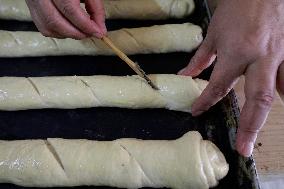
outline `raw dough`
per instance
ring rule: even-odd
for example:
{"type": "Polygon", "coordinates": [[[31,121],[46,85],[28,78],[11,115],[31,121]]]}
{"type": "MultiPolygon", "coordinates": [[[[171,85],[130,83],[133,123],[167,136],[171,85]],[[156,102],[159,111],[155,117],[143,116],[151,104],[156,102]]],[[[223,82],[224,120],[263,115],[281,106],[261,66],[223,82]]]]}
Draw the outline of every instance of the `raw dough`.
{"type": "Polygon", "coordinates": [[[222,153],[212,142],[202,139],[201,135],[197,132],[188,132],[182,137],[176,140],[169,141],[165,140],[154,140],[120,139],[113,141],[104,141],[74,140],[58,139],[38,140],[8,141],[0,141],[0,183],[12,183],[18,185],[29,187],[80,186],[84,185],[107,186],[126,188],[133,188],[150,187],[161,188],[163,187],[181,189],[205,189],[216,186],[219,180],[226,176],[229,168],[222,153]]]}
{"type": "MultiPolygon", "coordinates": [[[[117,46],[128,55],[137,54],[163,53],[180,51],[185,52],[189,52],[198,47],[202,41],[202,31],[200,27],[189,23],[181,24],[158,25],[150,27],[135,28],[129,29],[122,29],[109,32],[108,35],[117,46]]],[[[20,31],[16,32],[0,31],[0,57],[12,57],[35,56],[62,55],[114,55],[113,51],[107,46],[106,46],[102,40],[94,38],[81,40],[82,41],[71,39],[59,39],[44,37],[38,32],[26,32],[20,31]]]]}
{"type": "MultiPolygon", "coordinates": [[[[194,11],[195,5],[193,0],[104,0],[104,5],[107,19],[141,19],[155,20],[173,18],[180,18],[185,17],[189,15],[194,11]]],[[[0,0],[0,19],[27,21],[32,21],[29,10],[24,0],[0,0]]],[[[84,3],[80,6],[84,7],[84,3]]]]}
{"type": "Polygon", "coordinates": [[[159,88],[159,91],[152,89],[144,80],[137,76],[129,76],[125,77],[115,76],[83,76],[49,77],[32,77],[28,78],[18,77],[0,77],[0,110],[7,110],[9,111],[16,110],[51,108],[57,108],[68,109],[94,107],[112,107],[131,108],[135,109],[142,108],[165,108],[178,111],[190,112],[190,108],[193,102],[201,93],[207,84],[207,81],[196,79],[194,80],[190,77],[174,75],[151,75],[149,76],[159,88]]]}

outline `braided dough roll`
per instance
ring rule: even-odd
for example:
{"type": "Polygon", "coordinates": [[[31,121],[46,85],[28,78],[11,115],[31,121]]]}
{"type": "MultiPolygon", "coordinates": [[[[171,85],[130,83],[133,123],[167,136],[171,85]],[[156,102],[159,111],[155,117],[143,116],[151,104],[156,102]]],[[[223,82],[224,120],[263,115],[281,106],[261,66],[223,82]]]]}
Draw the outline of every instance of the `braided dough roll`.
{"type": "MultiPolygon", "coordinates": [[[[124,52],[129,55],[138,54],[163,53],[174,52],[189,52],[198,47],[203,40],[201,27],[188,23],[182,24],[158,25],[150,27],[135,28],[129,29],[122,29],[109,32],[108,35],[115,44],[124,52]]],[[[96,38],[91,38],[82,40],[66,39],[59,39],[44,37],[38,32],[25,32],[21,31],[17,32],[0,31],[0,57],[13,57],[36,56],[72,55],[114,55],[113,51],[101,40],[96,38]]]]}
{"type": "Polygon", "coordinates": [[[51,108],[73,109],[76,108],[101,107],[115,107],[139,109],[142,108],[165,108],[178,111],[190,112],[190,108],[193,102],[201,93],[207,84],[207,81],[196,79],[194,80],[190,77],[174,75],[151,75],[149,76],[160,90],[154,90],[141,78],[137,76],[128,76],[124,77],[116,76],[77,76],[55,77],[31,77],[27,78],[21,77],[0,77],[0,110],[7,110],[9,111],[16,110],[51,108]]]}
{"type": "MultiPolygon", "coordinates": [[[[193,0],[103,0],[104,4],[106,16],[107,19],[133,19],[144,20],[142,19],[155,20],[173,18],[180,18],[185,17],[189,15],[194,11],[195,5],[193,0]]],[[[32,19],[28,8],[24,0],[0,0],[0,19],[27,21],[32,21],[32,19]]],[[[84,4],[81,4],[82,8],[84,8],[84,4]]]]}
{"type": "Polygon", "coordinates": [[[148,187],[161,188],[163,187],[181,189],[205,189],[216,186],[219,180],[226,176],[229,168],[222,153],[212,142],[202,139],[201,135],[197,132],[188,132],[182,137],[176,140],[169,141],[165,140],[153,140],[121,139],[109,141],[70,140],[60,139],[9,141],[0,141],[0,183],[11,183],[22,186],[31,187],[80,186],[84,185],[105,186],[109,186],[123,188],[135,188],[148,187]]]}

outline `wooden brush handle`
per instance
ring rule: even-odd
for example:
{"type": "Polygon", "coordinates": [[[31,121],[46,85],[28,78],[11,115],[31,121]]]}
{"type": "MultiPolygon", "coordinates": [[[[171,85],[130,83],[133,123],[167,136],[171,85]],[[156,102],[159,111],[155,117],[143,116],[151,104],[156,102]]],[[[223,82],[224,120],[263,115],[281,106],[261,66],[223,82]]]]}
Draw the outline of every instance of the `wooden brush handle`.
{"type": "Polygon", "coordinates": [[[115,45],[113,43],[107,36],[103,36],[102,40],[114,51],[116,55],[120,57],[124,62],[128,64],[131,68],[136,69],[136,63],[132,61],[132,60],[128,58],[128,56],[124,53],[115,45]]]}

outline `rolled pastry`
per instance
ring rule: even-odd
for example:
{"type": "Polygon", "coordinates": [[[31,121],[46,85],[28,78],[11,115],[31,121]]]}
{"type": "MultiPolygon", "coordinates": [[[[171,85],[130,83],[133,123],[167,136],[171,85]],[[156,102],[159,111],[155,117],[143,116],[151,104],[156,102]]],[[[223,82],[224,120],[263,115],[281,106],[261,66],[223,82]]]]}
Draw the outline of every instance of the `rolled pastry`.
{"type": "Polygon", "coordinates": [[[166,75],[149,75],[152,80],[161,90],[154,90],[141,78],[137,76],[128,76],[124,77],[116,76],[77,76],[55,77],[31,77],[27,78],[21,77],[0,77],[0,110],[7,110],[9,111],[18,110],[51,108],[72,109],[77,108],[100,107],[116,107],[137,109],[146,108],[166,108],[172,110],[189,112],[193,102],[201,93],[207,84],[207,81],[197,79],[193,80],[191,77],[165,74],[166,75]]]}
{"type": "MultiPolygon", "coordinates": [[[[181,24],[159,25],[149,27],[136,28],[128,29],[122,29],[109,32],[108,35],[115,44],[124,52],[129,55],[138,54],[161,53],[175,52],[180,51],[185,52],[189,52],[198,47],[202,41],[202,31],[200,27],[189,23],[181,24]]],[[[26,32],[20,31],[16,32],[4,31],[0,31],[0,57],[18,57],[31,56],[80,55],[114,55],[113,51],[100,39],[92,38],[82,40],[66,39],[59,39],[44,37],[38,32],[26,32]]]]}
{"type": "MultiPolygon", "coordinates": [[[[106,16],[107,19],[122,19],[155,20],[173,18],[180,18],[185,17],[189,15],[194,11],[195,5],[193,0],[103,0],[104,4],[106,16]]],[[[14,20],[27,21],[32,21],[31,16],[28,8],[24,0],[0,0],[0,19],[14,20]]],[[[82,8],[84,8],[84,4],[81,4],[82,8]]]]}
{"type": "Polygon", "coordinates": [[[182,137],[176,140],[169,141],[165,140],[153,140],[121,139],[110,141],[71,140],[61,139],[34,140],[12,141],[0,141],[0,183],[11,183],[22,186],[31,187],[51,187],[92,185],[97,186],[109,186],[123,188],[137,188],[146,187],[161,188],[163,187],[181,189],[205,189],[216,186],[219,180],[226,176],[229,168],[222,153],[212,142],[202,139],[201,135],[197,132],[188,132],[182,137]]]}

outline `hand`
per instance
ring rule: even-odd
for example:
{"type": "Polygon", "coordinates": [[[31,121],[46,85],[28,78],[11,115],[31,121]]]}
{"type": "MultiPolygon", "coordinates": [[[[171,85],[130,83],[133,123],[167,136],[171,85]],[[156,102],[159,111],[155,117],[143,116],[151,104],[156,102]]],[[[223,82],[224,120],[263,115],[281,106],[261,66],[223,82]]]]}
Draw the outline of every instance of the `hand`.
{"type": "Polygon", "coordinates": [[[45,36],[50,37],[65,38],[69,38],[80,39],[95,35],[96,37],[100,38],[107,33],[105,22],[105,14],[102,0],[85,0],[85,5],[86,11],[80,7],[80,0],[25,0],[28,6],[31,13],[32,18],[39,31],[45,36]]]}
{"type": "Polygon", "coordinates": [[[280,66],[284,59],[284,1],[278,0],[221,0],[215,12],[208,30],[207,36],[188,66],[181,71],[180,74],[193,76],[197,76],[206,68],[211,65],[217,56],[218,58],[208,85],[202,94],[192,106],[192,115],[198,116],[222,99],[233,87],[241,75],[245,75],[246,80],[245,85],[245,93],[246,101],[242,110],[240,118],[240,124],[237,133],[236,149],[242,155],[247,156],[251,155],[258,132],[264,124],[270,110],[274,98],[276,85],[277,71],[278,73],[278,86],[284,93],[284,65],[280,66]]]}

